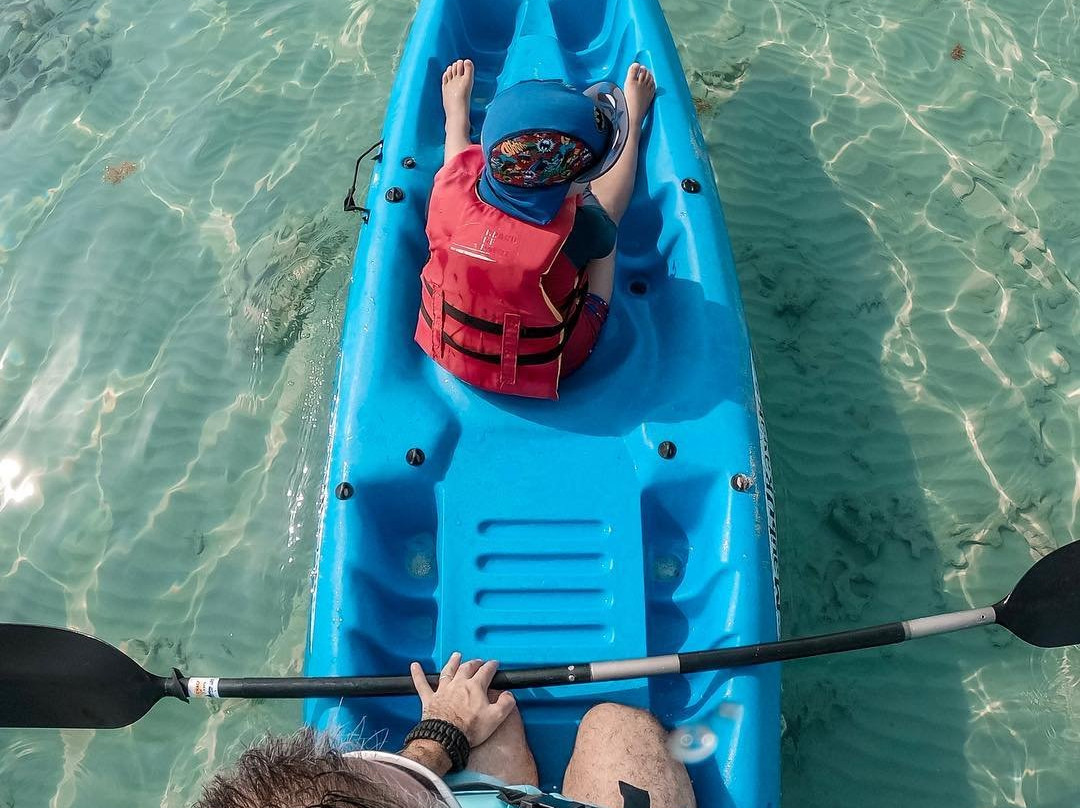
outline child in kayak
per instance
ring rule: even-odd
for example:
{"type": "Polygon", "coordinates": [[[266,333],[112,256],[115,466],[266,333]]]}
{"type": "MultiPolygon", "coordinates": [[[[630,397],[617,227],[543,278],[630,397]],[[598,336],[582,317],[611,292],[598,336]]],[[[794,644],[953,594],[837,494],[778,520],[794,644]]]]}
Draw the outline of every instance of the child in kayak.
{"type": "Polygon", "coordinates": [[[695,808],[696,800],[685,765],[669,756],[664,729],[648,712],[611,703],[596,705],[582,718],[560,793],[539,798],[537,771],[512,694],[488,690],[498,663],[473,660],[463,662],[456,652],[441,670],[438,687],[431,688],[416,662],[411,675],[422,702],[422,720],[406,738],[406,745],[398,754],[378,751],[344,752],[327,737],[305,730],[293,736],[271,738],[244,753],[232,770],[213,777],[195,808],[459,808],[502,808],[507,805],[552,806],[567,808],[695,808]]]}
{"type": "Polygon", "coordinates": [[[487,109],[479,146],[470,142],[470,104],[474,67],[468,59],[451,63],[441,79],[446,125],[443,168],[437,173],[429,206],[427,230],[431,255],[421,274],[422,298],[415,339],[438,364],[467,382],[487,390],[539,398],[557,398],[559,381],[580,368],[592,351],[606,319],[613,288],[616,230],[633,193],[642,122],[656,92],[653,74],[637,62],[630,66],[622,89],[606,81],[581,92],[557,81],[526,81],[512,86],[496,95],[487,109]]]}

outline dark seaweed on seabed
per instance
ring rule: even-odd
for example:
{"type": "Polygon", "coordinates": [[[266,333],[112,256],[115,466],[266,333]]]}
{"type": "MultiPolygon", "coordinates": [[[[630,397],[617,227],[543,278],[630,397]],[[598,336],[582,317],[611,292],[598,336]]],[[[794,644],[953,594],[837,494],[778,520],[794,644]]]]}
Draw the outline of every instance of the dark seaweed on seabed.
{"type": "Polygon", "coordinates": [[[742,59],[725,68],[702,71],[694,70],[689,77],[689,83],[692,91],[695,110],[700,115],[711,112],[718,100],[728,97],[736,91],[743,80],[750,66],[750,59],[742,59]],[[718,93],[718,98],[711,98],[710,93],[718,93]]]}
{"type": "Polygon", "coordinates": [[[13,126],[21,109],[32,96],[47,88],[65,84],[89,90],[110,66],[112,58],[111,49],[107,42],[109,35],[96,15],[97,3],[84,0],[51,5],[41,0],[4,0],[0,5],[0,132],[13,126]]]}
{"type": "Polygon", "coordinates": [[[337,225],[325,218],[303,222],[299,225],[283,224],[273,235],[273,249],[267,261],[262,267],[243,266],[242,271],[247,286],[238,309],[245,319],[254,322],[265,350],[270,354],[279,355],[288,352],[303,335],[306,321],[316,307],[315,292],[321,279],[333,267],[348,261],[349,255],[347,248],[351,233],[347,226],[337,225]]]}

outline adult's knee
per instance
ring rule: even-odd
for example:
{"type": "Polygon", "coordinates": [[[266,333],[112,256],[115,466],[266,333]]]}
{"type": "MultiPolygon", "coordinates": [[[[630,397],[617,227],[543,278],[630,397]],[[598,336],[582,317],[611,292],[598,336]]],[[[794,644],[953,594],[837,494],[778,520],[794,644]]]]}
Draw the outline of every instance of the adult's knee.
{"type": "Polygon", "coordinates": [[[602,730],[617,727],[623,730],[650,731],[664,731],[657,720],[649,711],[616,703],[606,702],[595,705],[589,709],[583,717],[579,728],[584,731],[602,730]]]}

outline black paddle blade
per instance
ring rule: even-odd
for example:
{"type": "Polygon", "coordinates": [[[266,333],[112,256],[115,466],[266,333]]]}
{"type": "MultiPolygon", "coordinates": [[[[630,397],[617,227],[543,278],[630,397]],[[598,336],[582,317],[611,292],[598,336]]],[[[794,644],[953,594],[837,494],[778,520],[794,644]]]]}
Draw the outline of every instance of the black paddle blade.
{"type": "Polygon", "coordinates": [[[165,692],[166,680],[150,674],[116,648],[88,635],[65,629],[30,625],[0,624],[0,727],[115,728],[129,725],[144,715],[165,692]]]}
{"type": "Polygon", "coordinates": [[[1041,559],[1024,575],[1011,593],[994,607],[998,623],[1029,644],[1046,648],[1080,644],[1080,541],[1075,541],[1053,551],[1041,559]]]}

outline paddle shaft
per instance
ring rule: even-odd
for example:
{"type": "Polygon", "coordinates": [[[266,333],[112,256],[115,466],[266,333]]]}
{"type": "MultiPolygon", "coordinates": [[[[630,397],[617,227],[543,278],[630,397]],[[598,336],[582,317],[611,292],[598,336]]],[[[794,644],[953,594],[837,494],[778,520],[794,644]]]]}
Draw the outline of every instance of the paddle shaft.
{"type": "MultiPolygon", "coordinates": [[[[0,727],[120,728],[138,721],[164,696],[187,700],[191,697],[322,698],[415,694],[409,676],[233,679],[185,677],[174,668],[170,677],[160,677],[146,670],[120,650],[94,637],[66,628],[0,622],[0,727]]],[[[643,658],[499,671],[492,686],[502,689],[535,688],[734,668],[868,648],[995,623],[1026,643],[1046,649],[1080,644],[1080,541],[1071,542],[1042,557],[1025,573],[1011,593],[992,606],[818,636],[747,646],[643,658]]],[[[436,685],[438,677],[428,674],[428,681],[436,685]]]]}
{"type": "MultiPolygon", "coordinates": [[[[494,689],[518,689],[621,680],[668,674],[690,673],[776,662],[894,644],[910,639],[955,631],[996,622],[995,606],[981,608],[811,637],[739,647],[621,660],[499,671],[492,683],[494,689]]],[[[363,677],[224,678],[192,677],[179,679],[189,696],[219,698],[334,698],[416,694],[410,676],[372,676],[363,677]]],[[[428,682],[437,687],[438,675],[428,674],[428,682]]]]}

